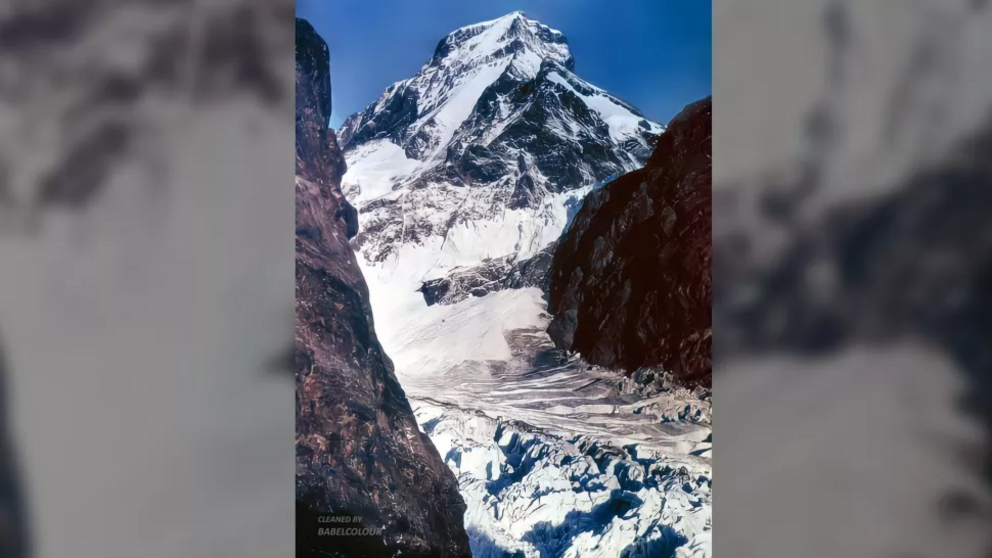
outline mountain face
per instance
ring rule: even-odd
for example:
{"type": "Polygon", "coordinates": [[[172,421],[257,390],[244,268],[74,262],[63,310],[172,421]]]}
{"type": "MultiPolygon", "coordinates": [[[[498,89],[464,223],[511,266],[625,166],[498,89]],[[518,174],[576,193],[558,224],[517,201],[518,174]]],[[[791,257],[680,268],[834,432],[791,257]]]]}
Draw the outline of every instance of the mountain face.
{"type": "Polygon", "coordinates": [[[661,367],[683,383],[709,385],[711,381],[711,274],[712,130],[712,101],[708,98],[688,106],[668,125],[647,165],[591,192],[555,251],[551,266],[549,310],[554,316],[548,332],[561,349],[578,351],[588,362],[608,368],[632,371],[642,367],[661,367]]]}
{"type": "Polygon", "coordinates": [[[515,254],[528,258],[557,237],[563,224],[560,207],[570,192],[640,167],[649,157],[653,140],[664,128],[646,119],[636,108],[579,78],[564,34],[515,12],[498,19],[458,29],[440,41],[433,56],[413,78],[391,85],[376,102],[346,120],[339,133],[350,170],[342,187],[362,214],[363,227],[357,238],[367,262],[381,262],[413,245],[445,247],[448,261],[459,263],[515,254]]]}
{"type": "Polygon", "coordinates": [[[297,19],[296,208],[296,342],[295,353],[296,391],[297,534],[298,556],[380,556],[470,557],[468,538],[463,525],[464,504],[454,478],[427,435],[420,432],[409,403],[376,336],[367,288],[348,240],[357,233],[356,213],[341,194],[340,179],[345,167],[334,133],[326,127],[331,106],[327,46],[307,21],[297,19]],[[321,535],[321,528],[373,529],[369,533],[350,536],[321,535]]]}

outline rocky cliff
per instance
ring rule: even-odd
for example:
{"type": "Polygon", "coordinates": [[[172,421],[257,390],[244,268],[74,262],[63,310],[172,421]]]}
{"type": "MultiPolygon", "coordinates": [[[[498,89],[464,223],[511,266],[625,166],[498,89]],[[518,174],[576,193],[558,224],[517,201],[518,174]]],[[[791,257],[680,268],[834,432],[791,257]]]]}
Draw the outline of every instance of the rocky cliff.
{"type": "Polygon", "coordinates": [[[688,385],[709,385],[711,381],[711,165],[711,100],[707,98],[687,106],[669,125],[644,168],[627,174],[600,189],[593,190],[585,199],[570,228],[556,250],[552,261],[549,308],[554,317],[548,331],[559,348],[576,351],[593,364],[632,371],[642,367],[660,367],[688,385]]]}
{"type": "Polygon", "coordinates": [[[451,471],[444,464],[430,439],[418,429],[411,407],[376,336],[365,282],[348,241],[358,230],[357,214],[344,198],[339,185],[345,166],[334,132],[327,127],[331,101],[327,46],[307,21],[297,19],[296,66],[297,96],[296,129],[296,342],[295,351],[297,436],[296,441],[297,556],[375,556],[470,557],[468,538],[463,525],[464,504],[451,471]],[[359,529],[348,536],[327,535],[327,529],[359,529]]]}

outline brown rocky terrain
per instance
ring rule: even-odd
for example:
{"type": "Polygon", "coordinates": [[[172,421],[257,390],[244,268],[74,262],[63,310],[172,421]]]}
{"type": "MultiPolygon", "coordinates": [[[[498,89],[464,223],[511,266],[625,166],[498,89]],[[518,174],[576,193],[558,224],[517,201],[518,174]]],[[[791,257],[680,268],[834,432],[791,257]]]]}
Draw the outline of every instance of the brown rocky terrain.
{"type": "Polygon", "coordinates": [[[376,336],[367,288],[348,240],[358,232],[357,214],[344,198],[339,185],[345,165],[333,131],[327,128],[331,100],[327,46],[307,21],[297,19],[296,66],[297,94],[296,133],[296,340],[295,351],[297,436],[296,440],[297,556],[375,556],[470,557],[468,538],[463,526],[464,505],[455,479],[426,434],[420,432],[409,403],[376,336]],[[381,529],[370,534],[327,536],[318,534],[326,528],[381,529]]]}
{"type": "Polygon", "coordinates": [[[627,174],[589,194],[555,252],[551,267],[549,309],[554,317],[548,332],[559,348],[578,352],[592,364],[632,372],[643,367],[660,367],[682,384],[710,386],[711,382],[711,205],[712,195],[711,98],[691,104],[672,120],[645,167],[627,174]]]}

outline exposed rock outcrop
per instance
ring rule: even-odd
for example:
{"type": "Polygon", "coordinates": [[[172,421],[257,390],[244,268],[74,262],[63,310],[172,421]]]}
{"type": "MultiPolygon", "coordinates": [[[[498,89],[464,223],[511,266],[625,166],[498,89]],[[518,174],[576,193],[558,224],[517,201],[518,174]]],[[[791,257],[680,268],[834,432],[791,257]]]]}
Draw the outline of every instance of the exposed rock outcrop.
{"type": "Polygon", "coordinates": [[[554,254],[551,273],[549,308],[554,317],[548,331],[559,348],[580,352],[589,363],[632,371],[645,366],[658,366],[671,373],[676,380],[689,385],[709,385],[711,381],[711,167],[711,100],[707,98],[686,107],[669,125],[644,168],[625,175],[589,195],[554,254]]]}
{"type": "Polygon", "coordinates": [[[326,127],[331,106],[327,46],[307,21],[297,19],[296,66],[297,94],[296,135],[296,344],[295,351],[297,436],[296,441],[297,556],[357,556],[470,557],[468,537],[463,527],[464,504],[451,471],[446,467],[428,436],[420,432],[409,403],[394,374],[393,367],[376,338],[367,287],[347,240],[357,233],[357,215],[341,193],[340,183],[345,167],[334,133],[326,127]],[[343,536],[320,534],[322,529],[359,529],[343,536]]]}
{"type": "Polygon", "coordinates": [[[549,274],[552,256],[558,243],[552,243],[530,258],[517,261],[513,255],[487,261],[478,266],[466,268],[456,268],[444,277],[424,282],[420,289],[428,306],[436,304],[454,304],[472,296],[480,296],[507,289],[517,289],[529,287],[536,287],[547,293],[549,285],[549,274]]]}

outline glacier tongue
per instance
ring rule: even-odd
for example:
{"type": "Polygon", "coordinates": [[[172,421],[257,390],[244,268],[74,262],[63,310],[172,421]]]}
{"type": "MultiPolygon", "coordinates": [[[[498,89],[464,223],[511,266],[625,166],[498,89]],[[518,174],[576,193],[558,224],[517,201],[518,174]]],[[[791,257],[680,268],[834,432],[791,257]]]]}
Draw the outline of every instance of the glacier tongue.
{"type": "Polygon", "coordinates": [[[420,290],[423,283],[499,260],[503,266],[532,257],[558,239],[587,192],[606,179],[642,166],[663,127],[646,119],[636,109],[577,76],[564,34],[517,13],[459,29],[446,36],[416,77],[391,85],[375,103],[347,119],[340,132],[348,167],[341,188],[359,212],[360,231],[354,242],[370,293],[377,334],[416,413],[417,420],[456,475],[468,509],[465,518],[475,556],[570,557],[711,556],[711,416],[709,395],[674,389],[637,390],[617,372],[595,368],[556,352],[546,332],[550,316],[540,288],[510,288],[429,306],[420,290]]]}
{"type": "Polygon", "coordinates": [[[460,491],[468,506],[465,518],[474,556],[577,557],[644,556],[712,556],[711,507],[712,472],[708,457],[711,438],[709,401],[687,392],[671,391],[644,397],[618,389],[617,374],[588,366],[576,359],[562,362],[552,354],[541,329],[523,329],[506,333],[515,354],[509,361],[468,361],[443,374],[402,379],[419,423],[457,477],[460,491]]]}

